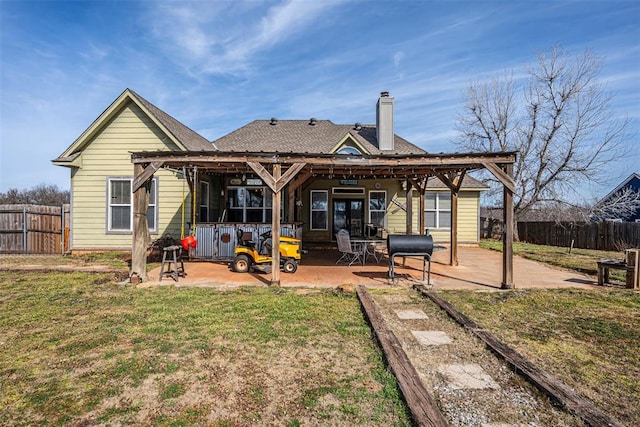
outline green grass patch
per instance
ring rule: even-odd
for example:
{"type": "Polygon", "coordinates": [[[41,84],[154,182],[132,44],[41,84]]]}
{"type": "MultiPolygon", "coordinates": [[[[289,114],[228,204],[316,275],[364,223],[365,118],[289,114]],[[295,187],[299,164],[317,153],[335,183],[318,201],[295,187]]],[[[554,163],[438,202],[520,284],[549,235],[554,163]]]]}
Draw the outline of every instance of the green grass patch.
{"type": "MultiPolygon", "coordinates": [[[[604,259],[609,259],[624,260],[625,256],[624,252],[606,251],[573,248],[569,254],[569,248],[533,244],[520,242],[514,242],[513,247],[513,254],[521,257],[580,272],[592,275],[597,275],[597,261],[604,259]]],[[[480,247],[498,251],[502,251],[502,242],[497,240],[489,239],[482,239],[479,244],[480,247]]],[[[610,269],[610,280],[625,283],[625,275],[624,271],[615,269],[610,269]]]]}
{"type": "Polygon", "coordinates": [[[0,417],[6,425],[78,425],[94,420],[107,424],[164,425],[236,425],[266,422],[285,425],[301,420],[313,424],[369,424],[386,425],[410,425],[409,414],[397,391],[396,379],[387,371],[355,297],[329,291],[306,293],[274,288],[246,288],[225,292],[210,289],[163,287],[141,289],[112,283],[107,275],[80,273],[20,273],[0,273],[0,417]]]}
{"type": "Polygon", "coordinates": [[[522,290],[491,292],[442,291],[441,295],[479,323],[600,407],[626,425],[640,425],[640,410],[637,403],[640,399],[640,295],[634,291],[610,289],[593,290],[566,289],[562,290],[522,290]]]}

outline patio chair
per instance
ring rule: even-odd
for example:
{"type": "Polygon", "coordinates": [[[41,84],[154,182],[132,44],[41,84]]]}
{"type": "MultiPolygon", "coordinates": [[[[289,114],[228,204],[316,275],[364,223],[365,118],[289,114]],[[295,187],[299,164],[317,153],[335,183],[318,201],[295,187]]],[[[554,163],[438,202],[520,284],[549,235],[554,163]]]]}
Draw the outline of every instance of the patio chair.
{"type": "Polygon", "coordinates": [[[341,229],[336,235],[336,239],[338,244],[338,248],[341,253],[341,257],[336,261],[336,265],[342,262],[348,263],[349,266],[358,261],[359,262],[361,258],[362,254],[362,248],[357,244],[352,244],[350,238],[349,234],[346,229],[341,229]]]}

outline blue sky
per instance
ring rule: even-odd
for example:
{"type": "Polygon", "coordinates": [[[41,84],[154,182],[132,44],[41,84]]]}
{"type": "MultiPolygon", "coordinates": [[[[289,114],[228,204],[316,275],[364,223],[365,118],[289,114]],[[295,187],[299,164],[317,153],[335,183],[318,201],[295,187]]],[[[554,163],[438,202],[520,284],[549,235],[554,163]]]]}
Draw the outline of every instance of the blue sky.
{"type": "MultiPolygon", "coordinates": [[[[69,170],[51,164],[127,86],[211,141],[253,120],[274,117],[282,119],[328,118],[335,123],[375,123],[375,104],[380,91],[389,91],[395,99],[395,133],[431,152],[454,152],[455,118],[461,112],[466,84],[512,70],[518,75],[534,62],[537,51],[547,51],[558,43],[571,53],[581,53],[588,48],[605,60],[600,81],[614,94],[613,116],[630,118],[632,135],[628,143],[636,146],[640,132],[640,2],[634,0],[530,1],[352,1],[307,0],[303,1],[12,1],[0,0],[0,191],[49,183],[69,188],[69,170]]],[[[640,172],[640,150],[613,167],[606,186],[583,189],[586,200],[602,196],[632,172],[640,172]]]]}

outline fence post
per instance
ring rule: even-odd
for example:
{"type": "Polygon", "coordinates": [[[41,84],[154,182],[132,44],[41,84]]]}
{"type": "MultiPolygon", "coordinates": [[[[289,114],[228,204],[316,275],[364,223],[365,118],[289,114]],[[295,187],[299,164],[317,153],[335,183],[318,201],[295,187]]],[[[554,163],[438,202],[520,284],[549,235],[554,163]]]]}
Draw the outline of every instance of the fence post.
{"type": "Polygon", "coordinates": [[[24,207],[23,208],[23,253],[27,254],[27,244],[28,240],[27,235],[28,231],[27,226],[27,210],[26,206],[24,207]]]}

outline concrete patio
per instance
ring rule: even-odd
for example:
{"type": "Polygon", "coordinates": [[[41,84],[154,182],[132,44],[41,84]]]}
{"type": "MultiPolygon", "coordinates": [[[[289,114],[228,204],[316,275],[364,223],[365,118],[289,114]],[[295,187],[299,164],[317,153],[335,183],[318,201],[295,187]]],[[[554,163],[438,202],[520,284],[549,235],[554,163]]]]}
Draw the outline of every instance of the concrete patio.
{"type": "MultiPolygon", "coordinates": [[[[368,258],[366,265],[356,264],[350,266],[334,264],[340,255],[336,248],[313,248],[304,255],[296,273],[280,275],[282,287],[306,287],[335,288],[342,285],[363,285],[380,288],[399,286],[410,286],[415,283],[422,283],[422,259],[407,258],[405,267],[400,257],[396,258],[395,274],[397,279],[395,286],[388,277],[388,259],[385,257],[378,263],[368,258]]],[[[502,253],[471,246],[459,246],[458,251],[459,266],[449,266],[449,253],[448,249],[438,251],[433,254],[431,266],[431,283],[435,290],[446,289],[499,290],[502,278],[502,253]]],[[[171,277],[165,277],[158,284],[159,267],[148,273],[150,279],[141,286],[168,285],[231,288],[242,286],[269,286],[271,275],[257,272],[244,274],[233,272],[227,263],[203,261],[185,261],[185,269],[187,276],[176,282],[171,277]]],[[[537,262],[514,256],[514,284],[517,289],[534,288],[590,287],[599,288],[596,277],[556,268],[537,262]]]]}

